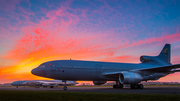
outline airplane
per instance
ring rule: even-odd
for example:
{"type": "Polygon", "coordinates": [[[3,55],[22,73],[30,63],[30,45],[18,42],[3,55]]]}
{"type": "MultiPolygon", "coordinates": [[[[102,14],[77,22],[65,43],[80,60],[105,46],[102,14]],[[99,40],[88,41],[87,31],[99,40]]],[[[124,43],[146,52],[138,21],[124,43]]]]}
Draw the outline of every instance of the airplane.
{"type": "MultiPolygon", "coordinates": [[[[15,81],[10,84],[17,87],[15,88],[18,88],[18,86],[37,86],[37,88],[41,87],[41,86],[45,87],[49,86],[50,88],[54,88],[56,86],[64,86],[64,81],[62,80],[25,80],[21,81],[15,81]]],[[[75,81],[66,81],[67,85],[71,86],[72,85],[79,84],[75,81]]]]}
{"type": "MultiPolygon", "coordinates": [[[[142,62],[137,64],[133,63],[124,63],[108,62],[92,61],[72,60],[60,60],[50,61],[43,63],[39,66],[31,71],[32,74],[43,77],[62,80],[70,80],[89,81],[93,81],[94,84],[100,85],[104,83],[106,83],[106,81],[116,81],[116,84],[112,86],[114,87],[112,88],[123,88],[123,84],[129,84],[131,89],[142,89],[145,87],[139,82],[144,81],[153,80],[157,80],[160,78],[172,73],[179,72],[178,68],[180,68],[180,64],[177,64],[173,65],[170,63],[171,53],[171,45],[166,43],[164,47],[158,56],[146,56],[144,55],[140,57],[140,61],[142,62]]],[[[65,90],[67,89],[66,85],[62,88],[65,90]]]]}

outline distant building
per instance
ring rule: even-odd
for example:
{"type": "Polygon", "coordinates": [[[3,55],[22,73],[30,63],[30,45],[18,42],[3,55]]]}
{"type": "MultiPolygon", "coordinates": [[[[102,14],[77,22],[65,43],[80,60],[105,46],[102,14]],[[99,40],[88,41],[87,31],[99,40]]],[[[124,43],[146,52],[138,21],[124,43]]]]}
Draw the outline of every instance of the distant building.
{"type": "MultiPolygon", "coordinates": [[[[142,81],[144,82],[141,82],[141,84],[146,85],[180,85],[180,83],[178,82],[157,82],[159,81],[156,82],[152,81],[146,82],[142,81]]],[[[116,82],[112,81],[114,82],[110,81],[106,83],[101,86],[112,86],[116,84],[116,82]]],[[[78,84],[78,86],[92,86],[95,84],[89,83],[82,83],[78,84]]],[[[131,85],[128,85],[124,84],[124,87],[128,87],[131,85]]]]}
{"type": "Polygon", "coordinates": [[[180,85],[180,83],[178,82],[140,82],[144,85],[180,85]]]}

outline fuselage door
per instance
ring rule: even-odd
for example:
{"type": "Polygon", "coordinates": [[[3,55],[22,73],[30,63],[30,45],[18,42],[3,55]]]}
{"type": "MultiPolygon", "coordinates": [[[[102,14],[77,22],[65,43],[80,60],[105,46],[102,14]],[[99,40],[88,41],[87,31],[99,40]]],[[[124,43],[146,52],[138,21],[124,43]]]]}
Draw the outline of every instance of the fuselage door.
{"type": "Polygon", "coordinates": [[[55,71],[56,69],[56,64],[54,63],[50,63],[51,71],[55,71]]]}

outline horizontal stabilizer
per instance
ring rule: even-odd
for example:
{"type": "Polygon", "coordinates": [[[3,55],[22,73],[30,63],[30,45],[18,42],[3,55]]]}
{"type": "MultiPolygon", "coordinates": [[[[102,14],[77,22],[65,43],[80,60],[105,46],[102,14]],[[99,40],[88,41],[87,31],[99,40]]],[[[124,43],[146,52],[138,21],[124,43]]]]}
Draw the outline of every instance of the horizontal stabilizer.
{"type": "Polygon", "coordinates": [[[176,72],[180,72],[180,70],[175,70],[171,71],[172,73],[176,72]]]}

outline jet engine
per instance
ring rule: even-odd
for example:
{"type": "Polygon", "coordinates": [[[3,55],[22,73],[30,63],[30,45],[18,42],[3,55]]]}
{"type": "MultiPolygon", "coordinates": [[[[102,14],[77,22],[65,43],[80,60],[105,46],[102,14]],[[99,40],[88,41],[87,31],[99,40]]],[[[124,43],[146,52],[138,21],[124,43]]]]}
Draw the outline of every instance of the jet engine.
{"type": "Polygon", "coordinates": [[[141,56],[140,59],[141,62],[143,63],[147,62],[155,60],[154,59],[154,58],[150,56],[141,56]]]}
{"type": "Polygon", "coordinates": [[[119,82],[122,84],[136,84],[141,82],[143,78],[142,77],[140,74],[136,73],[124,72],[125,73],[120,73],[119,76],[119,82]]]}
{"type": "Polygon", "coordinates": [[[108,81],[93,81],[93,84],[96,85],[101,85],[106,83],[108,81]]]}

